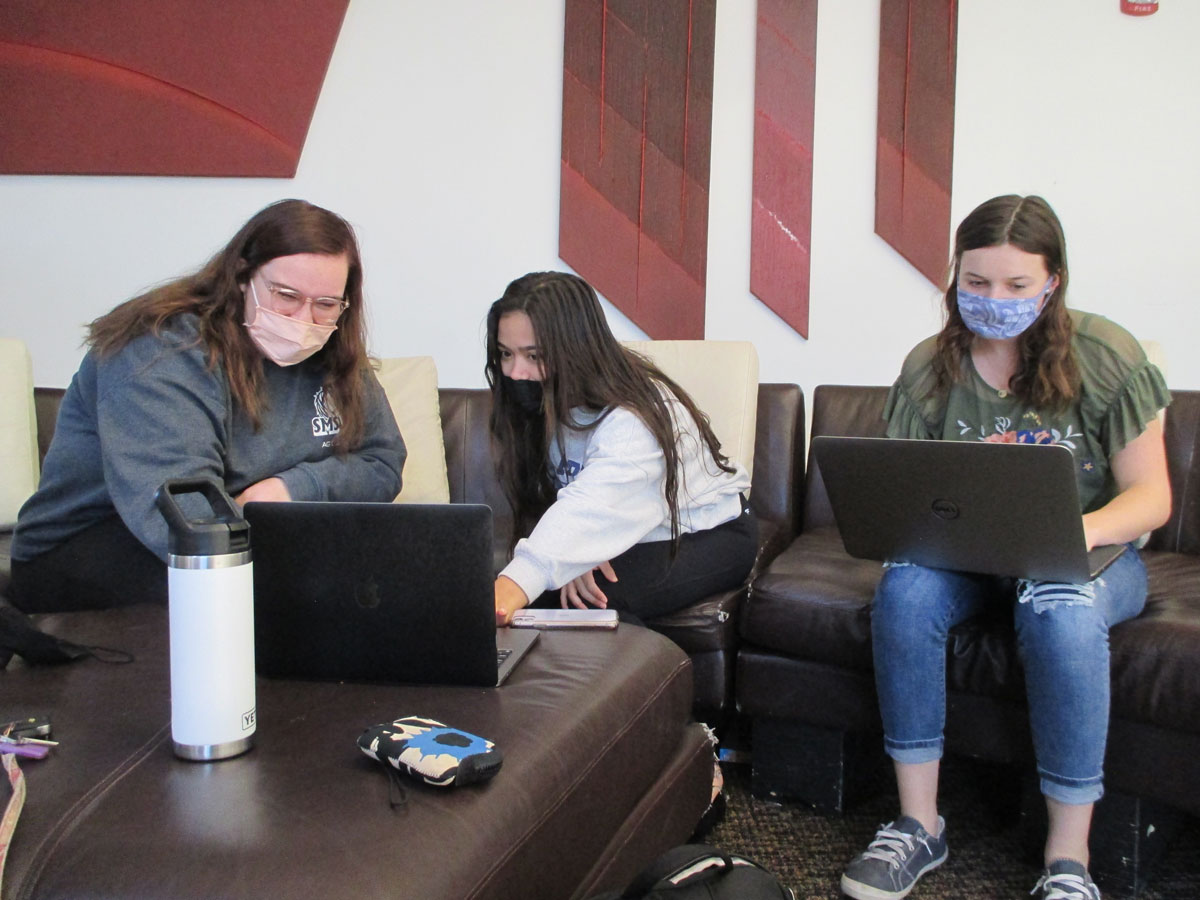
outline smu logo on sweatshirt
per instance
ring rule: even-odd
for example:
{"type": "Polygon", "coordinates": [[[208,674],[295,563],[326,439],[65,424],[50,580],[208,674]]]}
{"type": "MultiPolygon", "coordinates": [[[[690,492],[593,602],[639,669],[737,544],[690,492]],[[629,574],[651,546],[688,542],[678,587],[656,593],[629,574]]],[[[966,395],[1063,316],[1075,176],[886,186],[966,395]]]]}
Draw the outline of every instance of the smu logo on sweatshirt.
{"type": "Polygon", "coordinates": [[[324,388],[320,387],[313,396],[316,415],[312,420],[312,430],[314,436],[323,437],[335,435],[340,432],[341,420],[331,402],[325,396],[324,388]]]}

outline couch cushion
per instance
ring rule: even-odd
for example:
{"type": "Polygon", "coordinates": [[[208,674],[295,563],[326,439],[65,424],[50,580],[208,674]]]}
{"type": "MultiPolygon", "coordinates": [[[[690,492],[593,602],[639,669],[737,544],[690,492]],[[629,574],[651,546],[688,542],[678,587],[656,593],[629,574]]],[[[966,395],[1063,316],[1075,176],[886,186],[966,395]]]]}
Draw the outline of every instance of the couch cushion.
{"type": "Polygon", "coordinates": [[[803,533],[753,581],[741,614],[740,633],[745,642],[797,657],[868,670],[872,667],[870,644],[870,605],[881,571],[879,562],[849,558],[835,528],[827,528],[803,533]]]}
{"type": "Polygon", "coordinates": [[[31,357],[24,343],[18,339],[0,338],[0,530],[10,529],[15,522],[20,507],[36,488],[39,474],[37,432],[33,394],[33,382],[31,357]]]}
{"type": "Polygon", "coordinates": [[[1200,558],[1186,554],[1142,551],[1151,584],[1145,609],[1138,617],[1113,627],[1110,637],[1112,660],[1112,704],[1114,715],[1130,720],[1156,724],[1169,729],[1200,733],[1200,620],[1200,558]]]}
{"type": "Polygon", "coordinates": [[[646,622],[648,626],[669,638],[689,653],[709,650],[734,649],[737,643],[737,613],[745,593],[744,587],[739,587],[712,595],[692,605],[646,622]]]}
{"type": "MultiPolygon", "coordinates": [[[[740,632],[743,640],[762,651],[773,651],[798,660],[871,672],[870,606],[881,571],[878,562],[850,558],[832,527],[802,534],[754,582],[742,613],[740,632]]],[[[1151,585],[1146,607],[1138,617],[1113,627],[1111,634],[1112,716],[1200,734],[1200,719],[1194,711],[1200,706],[1200,559],[1184,554],[1144,552],[1151,585]]],[[[1025,688],[1008,606],[952,628],[947,650],[947,687],[972,695],[1024,701],[1025,688]]]]}
{"type": "Polygon", "coordinates": [[[625,346],[647,357],[688,392],[701,410],[706,413],[725,454],[743,465],[752,476],[758,397],[758,356],[753,343],[741,341],[626,341],[625,346]]]}
{"type": "MultiPolygon", "coordinates": [[[[880,562],[849,557],[835,528],[829,527],[803,533],[753,581],[742,612],[739,632],[744,642],[762,651],[773,651],[807,663],[856,670],[872,675],[873,669],[870,615],[874,592],[883,571],[880,562]]],[[[950,689],[1014,699],[1024,698],[1024,685],[1014,641],[1010,609],[1000,607],[993,613],[977,617],[952,628],[947,645],[947,684],[950,689]]]]}
{"type": "Polygon", "coordinates": [[[449,503],[449,491],[439,403],[436,367],[432,356],[402,358],[390,358],[381,360],[377,376],[386,393],[407,449],[401,491],[395,501],[414,503],[449,503]]]}

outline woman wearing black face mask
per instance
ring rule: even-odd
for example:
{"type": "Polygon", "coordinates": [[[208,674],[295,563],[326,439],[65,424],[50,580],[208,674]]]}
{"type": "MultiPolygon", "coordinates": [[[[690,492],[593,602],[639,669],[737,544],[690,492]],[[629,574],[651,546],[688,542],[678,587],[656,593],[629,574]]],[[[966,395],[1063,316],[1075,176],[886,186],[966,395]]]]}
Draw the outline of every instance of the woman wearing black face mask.
{"type": "Polygon", "coordinates": [[[622,347],[612,336],[592,287],[575,275],[551,272],[530,274],[513,281],[489,310],[486,372],[494,399],[491,422],[500,479],[515,513],[513,558],[496,581],[497,622],[507,623],[515,611],[533,602],[616,609],[626,618],[651,618],[687,606],[717,591],[735,587],[746,579],[757,552],[757,523],[743,501],[750,480],[742,467],[724,457],[706,418],[685,391],[644,358],[622,347]]]}
{"type": "MultiPolygon", "coordinates": [[[[1170,512],[1170,494],[1159,412],[1171,399],[1162,377],[1127,331],[1103,317],[1066,309],[1067,272],[1065,242],[1058,217],[1041,197],[996,196],[971,212],[957,230],[952,278],[945,295],[946,326],[910,352],[884,407],[888,436],[902,438],[1064,444],[1074,455],[1087,547],[1128,543],[1164,523],[1170,512]]],[[[1132,545],[1097,579],[1080,585],[1000,578],[903,564],[886,567],[872,606],[872,644],[885,747],[896,769],[901,813],[846,870],[840,887],[849,897],[871,900],[908,895],[917,879],[946,860],[947,840],[937,805],[938,771],[943,742],[947,632],[952,626],[995,604],[1011,604],[1025,678],[1034,747],[1049,819],[1044,875],[1035,888],[1045,900],[1099,900],[1087,870],[1089,826],[1093,804],[1102,795],[1102,774],[1109,705],[1108,627],[1139,614],[1148,594],[1145,568],[1132,545]]]]}

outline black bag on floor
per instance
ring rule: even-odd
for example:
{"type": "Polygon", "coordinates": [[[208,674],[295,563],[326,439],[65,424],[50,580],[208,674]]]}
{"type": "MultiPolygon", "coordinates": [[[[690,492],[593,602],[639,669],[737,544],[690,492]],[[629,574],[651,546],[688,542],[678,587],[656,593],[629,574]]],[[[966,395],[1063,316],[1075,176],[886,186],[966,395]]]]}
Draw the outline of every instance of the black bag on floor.
{"type": "Polygon", "coordinates": [[[669,850],[645,868],[623,892],[609,892],[595,896],[590,900],[795,900],[795,894],[773,875],[749,859],[702,844],[686,844],[669,850]]]}

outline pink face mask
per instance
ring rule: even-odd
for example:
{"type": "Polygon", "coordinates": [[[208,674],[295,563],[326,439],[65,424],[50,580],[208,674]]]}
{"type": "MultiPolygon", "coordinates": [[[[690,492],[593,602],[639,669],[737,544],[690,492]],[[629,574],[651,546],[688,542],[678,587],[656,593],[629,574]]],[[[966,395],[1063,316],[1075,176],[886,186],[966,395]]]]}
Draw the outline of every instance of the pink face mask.
{"type": "Polygon", "coordinates": [[[254,283],[251,279],[250,286],[256,309],[253,323],[244,323],[253,341],[263,354],[281,367],[295,365],[310,357],[324,346],[337,327],[336,325],[324,325],[302,321],[262,307],[258,300],[254,283]]]}

